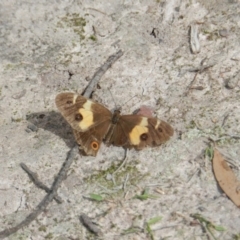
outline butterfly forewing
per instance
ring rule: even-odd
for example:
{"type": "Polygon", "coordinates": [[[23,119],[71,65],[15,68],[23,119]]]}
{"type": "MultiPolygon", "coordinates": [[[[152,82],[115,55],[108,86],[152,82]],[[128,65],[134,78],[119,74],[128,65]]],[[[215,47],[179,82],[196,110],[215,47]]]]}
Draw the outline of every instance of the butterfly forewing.
{"type": "Polygon", "coordinates": [[[84,132],[104,122],[108,122],[110,125],[112,114],[108,109],[101,105],[97,103],[82,96],[72,93],[61,93],[57,95],[55,102],[58,108],[61,113],[71,126],[74,129],[78,131],[84,132]]]}

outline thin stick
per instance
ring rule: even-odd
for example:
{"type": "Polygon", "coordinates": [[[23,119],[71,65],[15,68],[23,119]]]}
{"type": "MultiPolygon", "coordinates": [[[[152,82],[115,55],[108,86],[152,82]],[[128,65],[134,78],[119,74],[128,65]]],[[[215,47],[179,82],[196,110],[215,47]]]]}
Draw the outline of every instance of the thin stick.
{"type": "Polygon", "coordinates": [[[90,231],[96,235],[98,236],[102,236],[104,234],[101,231],[92,221],[86,214],[82,213],[80,216],[80,220],[85,227],[90,231]]]}
{"type": "Polygon", "coordinates": [[[188,86],[186,91],[184,95],[185,96],[187,96],[189,92],[192,87],[192,86],[196,79],[198,74],[198,72],[196,72],[194,78],[193,79],[188,86]]]}
{"type": "Polygon", "coordinates": [[[74,146],[69,152],[65,162],[64,163],[61,168],[57,177],[54,181],[51,190],[43,199],[38,205],[34,211],[25,218],[22,222],[18,224],[14,227],[3,230],[5,231],[0,232],[0,239],[3,239],[18,231],[21,228],[26,226],[36,219],[39,214],[45,209],[54,198],[56,194],[57,190],[62,182],[66,177],[67,171],[75,158],[78,152],[78,146],[74,146]]]}
{"type": "Polygon", "coordinates": [[[114,175],[115,174],[126,164],[128,152],[128,149],[123,149],[125,150],[125,154],[123,160],[122,158],[122,162],[118,169],[114,172],[111,174],[114,175]]]}
{"type": "Polygon", "coordinates": [[[123,51],[121,50],[118,51],[118,52],[110,56],[107,60],[95,73],[90,82],[85,90],[83,94],[84,97],[90,97],[92,93],[95,88],[95,87],[101,78],[108,69],[123,55],[123,51]]]}
{"type": "MultiPolygon", "coordinates": [[[[52,190],[46,186],[46,185],[39,180],[37,174],[32,171],[28,168],[26,164],[22,163],[20,163],[20,165],[22,168],[28,175],[31,180],[37,187],[42,189],[46,191],[48,193],[52,190]]],[[[56,196],[54,196],[54,200],[58,203],[59,203],[59,204],[63,202],[63,201],[56,193],[56,196]]]]}

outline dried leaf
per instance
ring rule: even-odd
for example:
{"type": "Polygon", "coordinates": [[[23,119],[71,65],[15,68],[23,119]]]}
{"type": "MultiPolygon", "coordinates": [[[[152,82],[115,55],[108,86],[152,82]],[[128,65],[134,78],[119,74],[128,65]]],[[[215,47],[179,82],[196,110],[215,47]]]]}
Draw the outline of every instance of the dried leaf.
{"type": "Polygon", "coordinates": [[[223,158],[219,152],[215,149],[214,151],[213,166],[214,173],[219,185],[221,188],[225,193],[237,206],[238,207],[240,207],[240,183],[237,179],[234,173],[223,158]]]}

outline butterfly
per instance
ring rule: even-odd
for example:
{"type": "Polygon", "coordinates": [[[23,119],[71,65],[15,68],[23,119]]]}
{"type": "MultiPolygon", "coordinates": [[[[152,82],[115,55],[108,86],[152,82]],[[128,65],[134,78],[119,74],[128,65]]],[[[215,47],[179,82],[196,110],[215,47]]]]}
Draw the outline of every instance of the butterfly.
{"type": "Polygon", "coordinates": [[[129,149],[134,148],[140,150],[147,146],[158,146],[170,139],[174,132],[173,128],[166,122],[154,117],[147,117],[139,115],[121,115],[119,110],[115,110],[113,113],[101,104],[77,94],[69,92],[57,94],[55,101],[57,107],[62,115],[73,129],[76,141],[80,147],[85,153],[87,155],[96,156],[98,152],[102,142],[106,143],[108,145],[113,145],[129,149]]]}

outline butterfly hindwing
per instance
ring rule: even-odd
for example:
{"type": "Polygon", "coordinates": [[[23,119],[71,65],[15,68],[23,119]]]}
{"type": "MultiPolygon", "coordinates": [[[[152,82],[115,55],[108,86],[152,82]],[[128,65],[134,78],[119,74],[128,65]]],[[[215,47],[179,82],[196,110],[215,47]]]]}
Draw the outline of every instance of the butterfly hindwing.
{"type": "Polygon", "coordinates": [[[167,123],[163,121],[156,118],[150,118],[137,115],[124,115],[119,118],[119,120],[114,129],[111,136],[108,141],[108,144],[112,144],[116,146],[120,146],[128,148],[133,148],[140,150],[147,146],[158,146],[167,141],[173,134],[173,130],[171,126],[167,123]]]}
{"type": "Polygon", "coordinates": [[[74,131],[75,138],[77,142],[81,147],[81,148],[86,154],[87,155],[96,156],[97,153],[106,134],[107,133],[110,126],[110,122],[106,121],[95,125],[95,127],[91,128],[88,130],[84,132],[80,132],[75,130],[74,131]]]}

